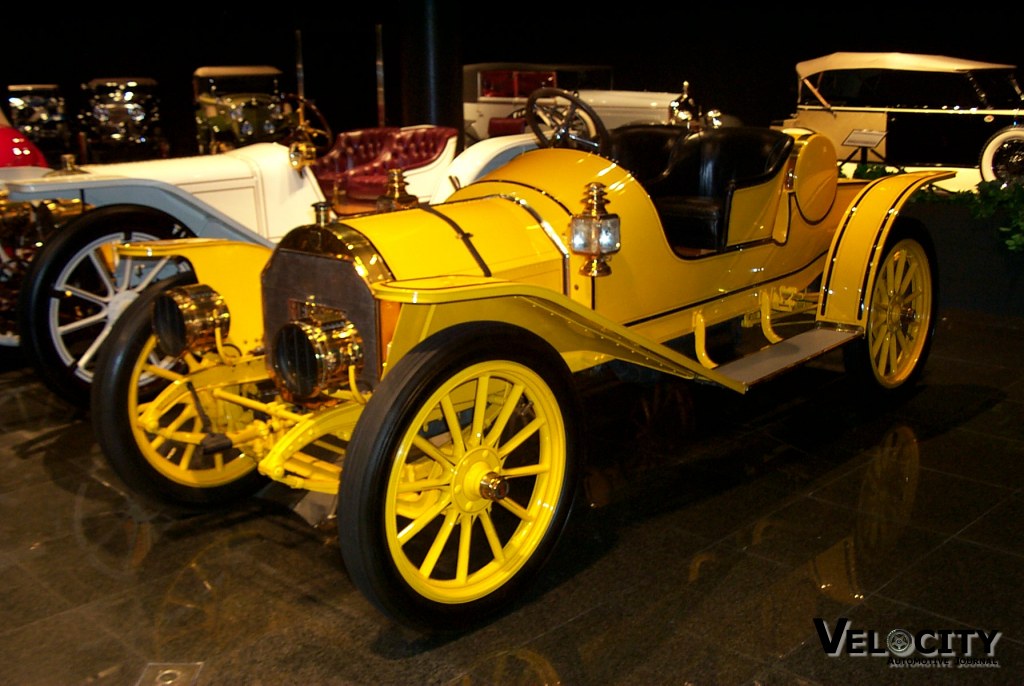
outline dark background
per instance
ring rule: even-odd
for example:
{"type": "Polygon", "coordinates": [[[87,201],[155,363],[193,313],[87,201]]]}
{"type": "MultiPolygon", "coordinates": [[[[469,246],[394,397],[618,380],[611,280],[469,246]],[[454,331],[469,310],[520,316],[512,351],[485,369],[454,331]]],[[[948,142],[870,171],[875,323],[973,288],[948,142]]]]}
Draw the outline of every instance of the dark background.
{"type": "Polygon", "coordinates": [[[296,92],[300,41],[305,95],[314,101],[334,131],[386,124],[436,123],[461,127],[461,65],[474,62],[513,61],[611,65],[615,73],[615,89],[677,91],[685,79],[691,82],[691,92],[705,109],[715,107],[752,125],[767,125],[790,114],[796,98],[795,62],[839,51],[914,51],[1019,65],[1024,57],[1016,11],[976,6],[951,12],[872,5],[844,10],[829,7],[750,11],[724,4],[694,10],[681,3],[620,3],[605,13],[590,5],[518,5],[472,13],[448,0],[406,0],[378,8],[350,8],[346,2],[318,13],[299,8],[291,15],[276,9],[273,17],[252,21],[250,8],[234,12],[192,4],[163,6],[162,16],[150,22],[123,16],[132,5],[94,5],[92,10],[33,11],[31,5],[3,9],[3,37],[0,46],[0,87],[22,83],[58,83],[75,110],[80,84],[97,77],[129,76],[154,78],[159,82],[162,117],[176,155],[194,153],[191,74],[199,66],[270,64],[286,73],[285,91],[296,92]],[[386,106],[378,109],[378,46],[386,106]]]}

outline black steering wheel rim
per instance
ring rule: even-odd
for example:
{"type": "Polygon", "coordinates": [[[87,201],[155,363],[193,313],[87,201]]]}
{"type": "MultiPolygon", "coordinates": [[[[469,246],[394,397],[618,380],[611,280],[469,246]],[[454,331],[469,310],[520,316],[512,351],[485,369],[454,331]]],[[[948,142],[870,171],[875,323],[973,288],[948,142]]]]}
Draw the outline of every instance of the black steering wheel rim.
{"type": "Polygon", "coordinates": [[[288,144],[303,142],[314,147],[317,158],[329,151],[334,141],[332,130],[326,118],[313,101],[299,95],[289,94],[284,98],[292,103],[300,117],[301,124],[294,127],[283,137],[283,143],[288,144]]]}
{"type": "Polygon", "coordinates": [[[609,146],[609,133],[604,123],[594,109],[581,98],[577,93],[554,87],[545,87],[534,90],[529,96],[525,109],[525,117],[528,125],[542,147],[558,147],[584,150],[605,155],[609,146]],[[586,128],[585,132],[581,130],[580,125],[586,128]],[[568,104],[561,104],[563,100],[568,104]]]}

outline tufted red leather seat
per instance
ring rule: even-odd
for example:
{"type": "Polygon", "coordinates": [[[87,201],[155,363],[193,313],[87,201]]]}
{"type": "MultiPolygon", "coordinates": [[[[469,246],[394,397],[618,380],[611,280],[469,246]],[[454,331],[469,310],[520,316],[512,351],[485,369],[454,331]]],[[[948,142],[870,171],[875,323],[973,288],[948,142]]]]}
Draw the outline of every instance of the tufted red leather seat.
{"type": "Polygon", "coordinates": [[[372,200],[385,193],[387,185],[388,170],[399,168],[407,172],[427,165],[440,157],[451,139],[457,136],[458,132],[455,128],[435,126],[404,128],[396,132],[376,160],[352,171],[346,180],[346,190],[349,197],[358,200],[372,200]]]}
{"type": "Polygon", "coordinates": [[[371,165],[380,158],[395,136],[401,129],[397,127],[378,127],[344,132],[338,135],[334,144],[328,152],[317,159],[311,166],[314,175],[318,180],[325,196],[331,197],[336,190],[346,190],[348,178],[367,165],[371,165]]]}

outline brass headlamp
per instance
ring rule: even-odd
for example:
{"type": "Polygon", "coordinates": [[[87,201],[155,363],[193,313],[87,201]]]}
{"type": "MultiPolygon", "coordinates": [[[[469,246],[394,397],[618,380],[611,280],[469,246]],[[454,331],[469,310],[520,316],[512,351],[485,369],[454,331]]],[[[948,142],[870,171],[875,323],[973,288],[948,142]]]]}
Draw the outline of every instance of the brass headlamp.
{"type": "Polygon", "coordinates": [[[324,392],[330,392],[344,385],[349,379],[350,371],[361,371],[364,360],[362,339],[357,329],[343,313],[324,308],[313,316],[288,323],[277,332],[273,343],[270,364],[281,384],[296,398],[310,398],[324,392]]]}
{"type": "Polygon", "coordinates": [[[156,298],[152,320],[154,332],[162,349],[169,355],[176,356],[188,350],[199,354],[217,349],[218,339],[223,340],[227,335],[230,325],[230,313],[222,296],[207,285],[196,284],[169,289],[156,298]]]}

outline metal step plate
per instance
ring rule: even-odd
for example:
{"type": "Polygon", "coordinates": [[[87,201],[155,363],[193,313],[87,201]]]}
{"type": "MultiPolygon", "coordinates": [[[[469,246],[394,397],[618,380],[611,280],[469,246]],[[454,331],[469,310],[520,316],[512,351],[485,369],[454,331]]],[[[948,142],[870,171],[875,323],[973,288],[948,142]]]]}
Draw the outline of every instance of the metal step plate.
{"type": "Polygon", "coordinates": [[[749,386],[765,380],[828,352],[862,335],[859,331],[840,330],[828,328],[814,328],[762,349],[757,352],[717,367],[716,371],[749,386]]]}

